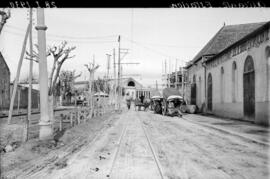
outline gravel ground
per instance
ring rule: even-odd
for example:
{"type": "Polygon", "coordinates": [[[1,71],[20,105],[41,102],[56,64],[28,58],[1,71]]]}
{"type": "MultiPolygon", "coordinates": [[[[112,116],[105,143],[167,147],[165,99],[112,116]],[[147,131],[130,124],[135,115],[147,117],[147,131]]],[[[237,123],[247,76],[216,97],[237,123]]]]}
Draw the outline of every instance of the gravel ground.
{"type": "MultiPolygon", "coordinates": [[[[257,143],[226,133],[177,117],[170,117],[154,114],[151,112],[135,111],[131,110],[122,112],[120,115],[116,114],[105,117],[103,125],[96,125],[95,130],[91,129],[95,125],[91,122],[77,126],[76,131],[71,131],[65,134],[72,136],[77,133],[80,139],[67,150],[60,149],[50,151],[46,157],[39,161],[40,165],[34,164],[26,169],[16,170],[18,178],[95,178],[131,178],[135,179],[148,178],[153,178],[184,179],[182,178],[219,179],[233,178],[240,179],[265,179],[269,178],[269,145],[264,145],[257,143]],[[90,134],[86,131],[92,131],[90,134]],[[61,151],[56,153],[57,150],[61,151]]],[[[68,143],[71,143],[77,139],[71,139],[64,135],[63,139],[68,143]]],[[[231,129],[227,126],[226,131],[231,129]]],[[[232,126],[232,130],[236,130],[232,126]]]]}

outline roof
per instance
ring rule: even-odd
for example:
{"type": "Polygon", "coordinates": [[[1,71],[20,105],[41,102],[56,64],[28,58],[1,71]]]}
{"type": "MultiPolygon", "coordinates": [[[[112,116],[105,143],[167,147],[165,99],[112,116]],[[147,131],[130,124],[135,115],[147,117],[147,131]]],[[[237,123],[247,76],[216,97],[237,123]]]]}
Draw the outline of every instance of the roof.
{"type": "Polygon", "coordinates": [[[199,52],[189,63],[187,66],[188,67],[199,60],[204,56],[217,54],[224,50],[247,35],[269,22],[260,22],[258,23],[251,23],[243,24],[231,25],[223,26],[210,40],[199,52]]]}

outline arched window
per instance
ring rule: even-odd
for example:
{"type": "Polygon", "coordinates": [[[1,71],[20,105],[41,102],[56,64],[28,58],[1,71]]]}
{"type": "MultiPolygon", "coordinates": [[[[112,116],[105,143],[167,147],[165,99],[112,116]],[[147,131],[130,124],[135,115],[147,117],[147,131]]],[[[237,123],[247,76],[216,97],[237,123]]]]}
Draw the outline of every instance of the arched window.
{"type": "Polygon", "coordinates": [[[135,83],[133,81],[129,81],[128,83],[128,87],[129,86],[135,87],[135,83]]]}
{"type": "Polygon", "coordinates": [[[238,80],[237,75],[237,66],[235,60],[232,64],[232,102],[236,102],[237,84],[237,78],[238,80]]]}
{"type": "Polygon", "coordinates": [[[220,100],[222,104],[224,101],[224,90],[225,92],[224,87],[225,87],[224,84],[224,69],[222,66],[221,68],[220,83],[220,99],[222,100],[220,100]]]}

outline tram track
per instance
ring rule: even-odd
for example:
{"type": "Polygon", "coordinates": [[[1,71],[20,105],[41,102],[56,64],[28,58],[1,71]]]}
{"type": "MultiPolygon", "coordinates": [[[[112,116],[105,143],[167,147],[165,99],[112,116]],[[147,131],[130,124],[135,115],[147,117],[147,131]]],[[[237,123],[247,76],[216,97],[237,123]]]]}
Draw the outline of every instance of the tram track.
{"type": "Polygon", "coordinates": [[[153,156],[155,160],[155,162],[157,166],[159,173],[162,179],[164,179],[164,173],[160,163],[154,149],[149,137],[148,133],[147,133],[145,128],[144,127],[142,122],[140,118],[139,120],[140,124],[144,132],[144,134],[147,140],[149,147],[151,150],[153,156]]]}
{"type": "MultiPolygon", "coordinates": [[[[141,119],[136,116],[132,115],[135,117],[134,121],[130,122],[130,121],[125,122],[125,126],[122,131],[117,144],[118,146],[114,155],[112,163],[108,174],[107,177],[114,178],[115,178],[114,173],[115,172],[121,172],[117,170],[121,169],[116,164],[124,158],[121,158],[121,152],[127,152],[127,146],[129,142],[133,142],[134,139],[132,137],[130,133],[133,129],[131,128],[135,126],[130,126],[131,123],[137,123],[139,128],[141,128],[141,136],[144,136],[145,145],[149,149],[144,149],[145,151],[149,151],[149,157],[151,154],[151,160],[153,163],[152,167],[157,169],[153,169],[157,172],[156,174],[162,179],[164,179],[164,173],[161,165],[159,161],[156,153],[153,147],[152,143],[141,119]],[[123,141],[128,141],[126,142],[123,141]]],[[[136,158],[128,158],[133,155],[132,154],[131,152],[130,156],[125,156],[124,160],[125,162],[123,163],[127,164],[125,167],[125,173],[126,173],[125,177],[129,178],[129,177],[133,178],[132,174],[132,164],[134,164],[134,159],[136,162],[136,158]]]]}

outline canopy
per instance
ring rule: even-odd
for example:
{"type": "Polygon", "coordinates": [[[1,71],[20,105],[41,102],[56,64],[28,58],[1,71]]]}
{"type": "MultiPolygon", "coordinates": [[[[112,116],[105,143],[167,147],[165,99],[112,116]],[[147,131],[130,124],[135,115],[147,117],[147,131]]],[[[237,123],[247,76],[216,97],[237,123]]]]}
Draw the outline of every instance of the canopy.
{"type": "Polygon", "coordinates": [[[179,96],[181,95],[179,90],[178,90],[174,88],[165,88],[164,90],[163,88],[163,93],[162,91],[164,99],[166,99],[170,96],[174,95],[179,96]]]}
{"type": "Polygon", "coordinates": [[[183,97],[182,96],[176,95],[172,95],[170,96],[169,96],[167,100],[169,101],[170,100],[177,99],[181,99],[182,101],[183,97]]]}
{"type": "Polygon", "coordinates": [[[164,98],[162,96],[152,96],[151,99],[157,99],[164,98]]]}
{"type": "Polygon", "coordinates": [[[110,96],[106,93],[102,92],[98,92],[94,94],[94,97],[108,97],[110,96]]]}

